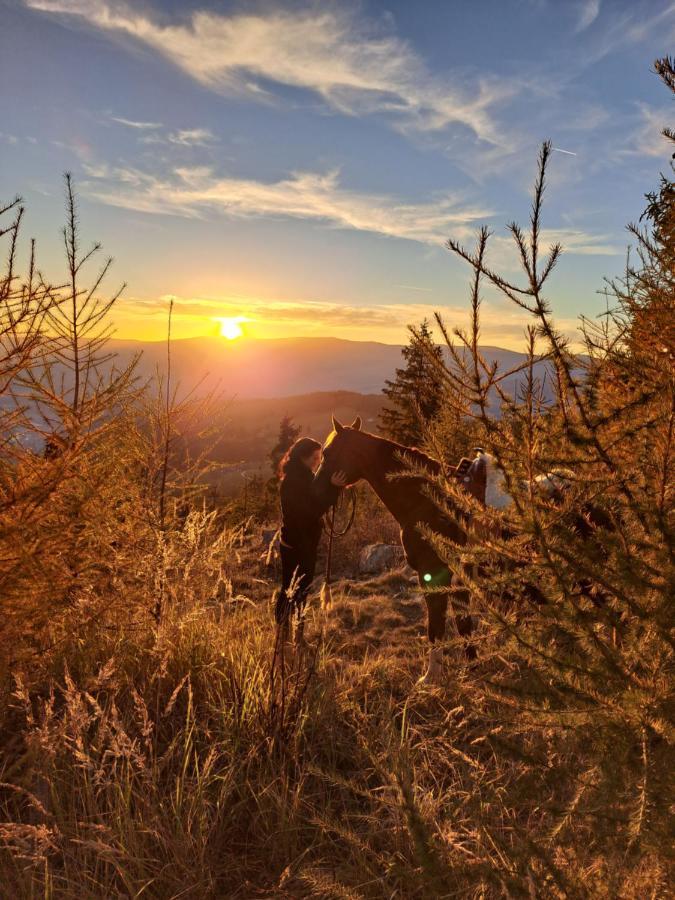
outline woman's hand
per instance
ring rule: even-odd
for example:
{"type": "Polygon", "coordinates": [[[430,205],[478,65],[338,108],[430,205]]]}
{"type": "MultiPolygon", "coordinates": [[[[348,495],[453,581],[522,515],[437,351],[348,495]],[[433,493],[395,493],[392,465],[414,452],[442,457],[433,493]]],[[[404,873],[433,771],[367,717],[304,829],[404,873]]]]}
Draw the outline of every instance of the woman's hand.
{"type": "Polygon", "coordinates": [[[347,476],[345,472],[341,470],[338,470],[331,475],[331,484],[338,487],[344,487],[347,482],[347,476]]]}

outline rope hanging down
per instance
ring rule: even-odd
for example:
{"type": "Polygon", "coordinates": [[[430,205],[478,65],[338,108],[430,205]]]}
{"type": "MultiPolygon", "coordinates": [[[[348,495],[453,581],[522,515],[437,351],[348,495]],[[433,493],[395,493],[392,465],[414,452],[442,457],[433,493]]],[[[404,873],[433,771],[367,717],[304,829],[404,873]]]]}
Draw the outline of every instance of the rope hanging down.
{"type": "Polygon", "coordinates": [[[328,546],[324,581],[320,594],[320,604],[322,609],[326,609],[332,604],[331,583],[331,572],[333,540],[347,534],[353,524],[356,511],[356,493],[354,487],[347,487],[341,492],[336,501],[332,506],[324,522],[324,529],[328,535],[328,546]],[[337,508],[349,503],[349,510],[345,526],[337,529],[335,523],[337,508]]]}

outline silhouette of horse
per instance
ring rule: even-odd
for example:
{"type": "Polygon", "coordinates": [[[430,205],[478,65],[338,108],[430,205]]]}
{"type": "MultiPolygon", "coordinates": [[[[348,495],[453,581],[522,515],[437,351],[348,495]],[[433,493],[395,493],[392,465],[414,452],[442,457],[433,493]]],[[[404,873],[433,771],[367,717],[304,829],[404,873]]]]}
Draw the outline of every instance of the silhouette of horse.
{"type": "MultiPolygon", "coordinates": [[[[441,469],[440,463],[423,453],[361,430],[361,420],[358,416],[351,426],[344,426],[333,416],[333,430],[324,443],[321,463],[316,477],[321,481],[329,479],[334,472],[341,470],[346,473],[349,485],[365,479],[401,527],[401,541],[407,561],[416,572],[425,594],[430,646],[428,670],[422,680],[430,683],[439,679],[441,668],[442,650],[438,642],[444,638],[449,600],[459,634],[465,637],[472,631],[471,617],[455,608],[460,593],[452,589],[450,571],[421,531],[420,524],[461,546],[467,542],[467,536],[458,523],[443,514],[423,488],[429,483],[424,477],[408,473],[409,461],[435,476],[441,469]],[[429,590],[448,587],[445,591],[429,590]]],[[[472,648],[466,650],[472,656],[472,648]]]]}
{"type": "MultiPolygon", "coordinates": [[[[465,613],[469,593],[460,585],[452,585],[451,573],[419,526],[423,526],[462,547],[469,540],[460,523],[463,517],[458,510],[454,519],[444,515],[425,490],[428,478],[410,473],[410,463],[433,476],[440,472],[441,464],[424,453],[361,430],[361,420],[358,416],[351,426],[344,426],[333,416],[333,430],[324,443],[321,463],[316,477],[322,480],[339,470],[346,472],[348,485],[365,479],[401,526],[401,541],[408,563],[417,573],[426,601],[430,647],[428,669],[422,680],[428,682],[438,681],[441,672],[442,650],[438,643],[444,638],[447,609],[449,603],[459,634],[466,639],[473,630],[471,617],[465,613]]],[[[461,460],[467,467],[447,467],[464,488],[482,503],[502,510],[513,501],[501,482],[502,476],[493,457],[478,447],[478,455],[473,461],[461,460]]],[[[603,509],[589,502],[567,513],[568,527],[586,541],[597,540],[596,532],[601,529],[614,531],[613,523],[603,509]]],[[[554,503],[562,505],[572,474],[566,470],[556,470],[534,478],[536,488],[554,503]]],[[[590,598],[596,607],[604,607],[606,602],[604,595],[591,590],[591,581],[581,579],[577,586],[580,593],[590,598]]],[[[534,604],[547,603],[537,585],[524,583],[524,595],[534,604]]],[[[475,655],[475,649],[467,643],[466,651],[469,658],[475,655]]]]}

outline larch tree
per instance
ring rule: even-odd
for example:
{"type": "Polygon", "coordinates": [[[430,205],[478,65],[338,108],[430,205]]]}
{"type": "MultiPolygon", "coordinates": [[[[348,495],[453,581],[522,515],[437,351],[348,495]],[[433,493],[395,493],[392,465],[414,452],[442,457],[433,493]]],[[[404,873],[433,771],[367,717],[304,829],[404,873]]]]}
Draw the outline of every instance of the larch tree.
{"type": "Polygon", "coordinates": [[[492,451],[496,473],[512,499],[505,511],[482,506],[442,472],[431,486],[443,512],[463,523],[469,540],[462,548],[430,533],[429,537],[462,587],[456,596],[475,616],[482,661],[456,700],[465,709],[489,708],[497,726],[485,749],[518,763],[539,786],[535,808],[533,797],[529,827],[516,826],[509,852],[511,871],[524,896],[532,887],[545,896],[635,896],[632,886],[649,872],[653,883],[666,882],[673,814],[666,800],[675,744],[672,698],[673,660],[672,598],[675,587],[675,376],[672,327],[675,295],[673,276],[672,179],[664,178],[658,193],[648,197],[647,228],[631,227],[637,258],[622,278],[610,283],[611,309],[596,321],[582,320],[576,348],[557,326],[548,297],[548,281],[563,248],[541,246],[542,202],[552,146],[546,142],[541,152],[528,232],[513,224],[509,227],[523,271],[522,280],[500,275],[487,264],[488,229],[481,229],[473,252],[452,240],[447,245],[473,269],[471,327],[448,332],[439,316],[451,362],[438,368],[449,385],[464,395],[481,443],[492,451]],[[515,397],[500,388],[504,374],[482,357],[477,342],[484,281],[529,317],[523,390],[515,397]],[[552,400],[534,375],[540,360],[548,360],[558,390],[552,400]],[[495,394],[500,398],[499,417],[488,399],[495,394]]]}

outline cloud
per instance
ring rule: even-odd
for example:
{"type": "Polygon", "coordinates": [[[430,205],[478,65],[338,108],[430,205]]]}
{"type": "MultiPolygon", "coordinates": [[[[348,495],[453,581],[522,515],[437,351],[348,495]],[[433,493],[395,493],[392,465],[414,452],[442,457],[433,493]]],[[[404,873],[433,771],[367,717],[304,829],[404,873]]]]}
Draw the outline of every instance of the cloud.
{"type": "Polygon", "coordinates": [[[144,134],[140,139],[141,143],[146,145],[167,144],[171,144],[186,147],[196,147],[207,146],[216,141],[215,135],[207,128],[192,128],[190,129],[182,129],[165,133],[156,132],[149,134],[144,134]]]}
{"type": "Polygon", "coordinates": [[[339,172],[335,170],[325,173],[297,172],[274,182],[215,176],[209,167],[184,167],[174,169],[170,176],[159,177],[133,169],[119,168],[82,186],[87,194],[108,204],[147,213],[170,214],[194,218],[214,211],[230,218],[288,217],[322,222],[335,227],[358,230],[434,244],[442,244],[451,233],[460,236],[468,234],[468,227],[493,215],[489,208],[467,204],[459,195],[445,194],[422,203],[407,203],[391,196],[364,193],[347,189],[340,184],[339,172]]]}
{"type": "Polygon", "coordinates": [[[171,143],[187,146],[205,145],[215,140],[213,133],[208,128],[195,128],[191,129],[183,129],[169,134],[167,139],[171,143]]]}
{"type": "Polygon", "coordinates": [[[162,128],[162,123],[138,121],[131,120],[123,117],[111,116],[111,120],[117,123],[133,129],[144,130],[150,130],[162,128]]]}
{"type": "Polygon", "coordinates": [[[151,144],[169,143],[184,146],[205,146],[216,140],[215,136],[210,129],[203,127],[187,128],[166,132],[162,123],[158,122],[138,121],[118,116],[111,116],[109,120],[126,127],[143,133],[140,139],[142,143],[151,144]]]}
{"type": "MultiPolygon", "coordinates": [[[[242,297],[208,298],[171,296],[156,298],[127,298],[119,302],[117,310],[125,319],[151,321],[156,318],[165,321],[168,299],[174,300],[173,316],[176,321],[193,322],[203,320],[205,333],[215,319],[245,317],[249,330],[256,334],[283,335],[339,335],[371,341],[375,332],[378,340],[404,344],[408,338],[407,326],[418,324],[427,319],[433,323],[434,313],[439,311],[448,329],[467,328],[469,324],[469,305],[448,305],[441,302],[417,303],[353,305],[323,301],[261,300],[242,297]]],[[[481,315],[481,343],[523,349],[527,314],[514,308],[488,302],[483,305],[481,315]]],[[[578,322],[574,319],[557,319],[557,326],[572,338],[578,340],[578,322]]]]}
{"type": "Polygon", "coordinates": [[[583,31],[592,25],[599,16],[601,4],[601,0],[582,0],[579,10],[576,28],[576,32],[583,31]]]}
{"type": "Polygon", "coordinates": [[[590,233],[581,229],[565,228],[558,229],[542,229],[540,233],[541,246],[547,248],[559,242],[566,254],[604,256],[616,255],[625,251],[612,242],[612,235],[590,233]]]}
{"type": "MultiPolygon", "coordinates": [[[[487,207],[468,203],[460,194],[444,193],[419,203],[406,202],[390,195],[359,192],[342,187],[337,169],[325,173],[296,172],[274,182],[218,176],[207,166],[177,167],[168,176],[157,176],[132,168],[99,169],[89,166],[87,172],[94,179],[81,185],[87,195],[110,205],[146,213],[175,215],[190,218],[200,218],[209,213],[216,213],[231,219],[292,218],[318,222],[337,228],[367,232],[441,247],[449,237],[471,241],[477,224],[494,217],[496,213],[487,207]]],[[[573,227],[541,231],[543,247],[560,241],[567,253],[582,255],[614,255],[620,252],[608,235],[590,233],[573,227]]],[[[500,261],[509,261],[513,246],[508,238],[495,236],[490,244],[500,261]]]]}
{"type": "Polygon", "coordinates": [[[579,63],[583,66],[592,65],[620,48],[639,43],[655,36],[658,32],[661,38],[668,34],[670,25],[670,37],[672,37],[672,28],[675,15],[675,3],[671,2],[652,15],[647,14],[646,10],[649,6],[638,11],[627,12],[623,11],[615,15],[613,19],[608,18],[604,28],[594,30],[595,39],[592,44],[582,46],[579,51],[579,63]]]}
{"type": "Polygon", "coordinates": [[[643,156],[666,159],[672,151],[672,143],[662,135],[663,128],[671,121],[671,109],[657,109],[643,103],[638,103],[639,123],[630,135],[624,148],[618,151],[618,156],[643,156]]]}
{"type": "Polygon", "coordinates": [[[278,10],[257,14],[224,14],[208,11],[195,11],[187,21],[163,25],[127,4],[100,0],[23,0],[32,9],[63,16],[75,16],[101,30],[131,38],[146,45],[210,89],[223,94],[241,93],[259,101],[269,102],[273,85],[309,91],[320,96],[331,109],[351,116],[384,112],[401,127],[433,132],[454,123],[465,126],[480,139],[497,144],[503,142],[490,107],[514,95],[523,86],[506,79],[475,75],[467,86],[433,76],[407,42],[374,23],[358,20],[355,14],[344,9],[295,11],[278,10]]]}

